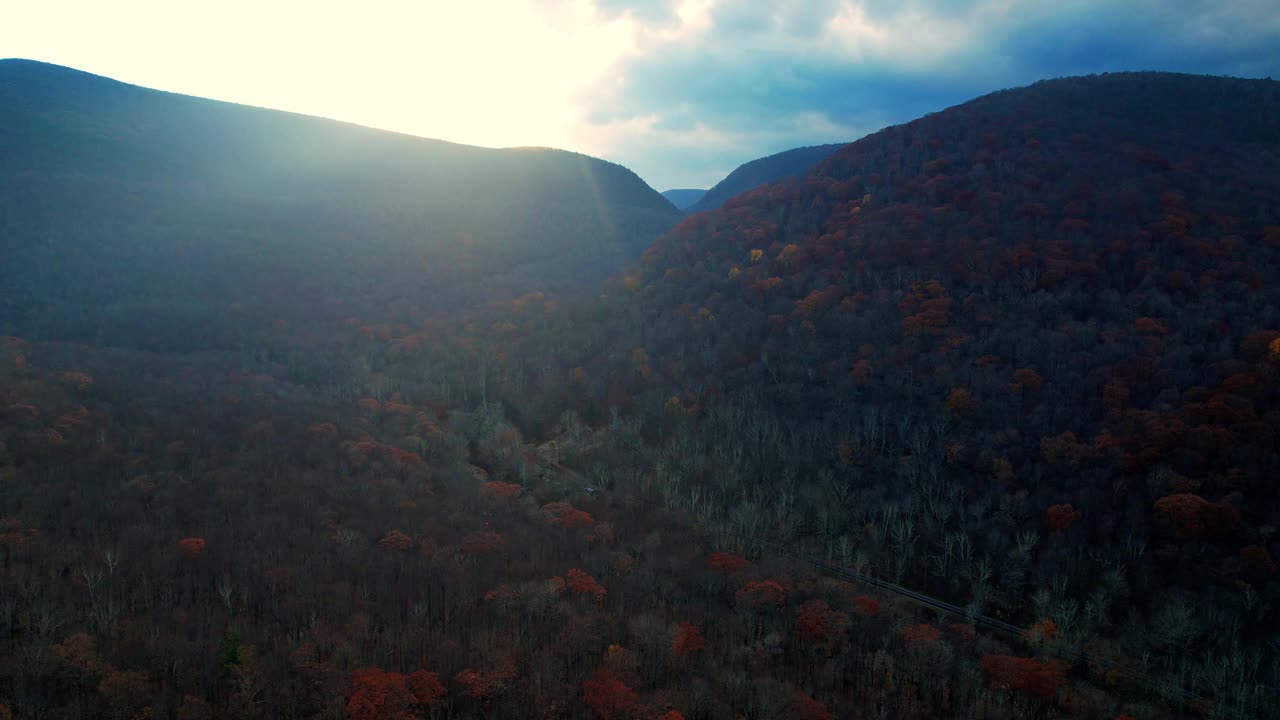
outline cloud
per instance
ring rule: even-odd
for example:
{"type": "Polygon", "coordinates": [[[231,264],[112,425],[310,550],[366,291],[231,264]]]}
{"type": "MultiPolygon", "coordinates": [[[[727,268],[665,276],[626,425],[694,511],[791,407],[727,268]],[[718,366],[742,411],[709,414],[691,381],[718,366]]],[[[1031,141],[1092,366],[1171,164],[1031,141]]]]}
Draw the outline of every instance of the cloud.
{"type": "Polygon", "coordinates": [[[626,164],[658,189],[712,185],[740,163],[792,147],[846,141],[992,91],[1055,76],[1137,69],[1280,77],[1280,16],[1271,0],[607,0],[494,0],[488,3],[369,0],[358,8],[299,0],[229,0],[197,7],[165,0],[42,0],[18,4],[0,26],[0,53],[60,63],[151,87],[331,117],[424,136],[488,146],[543,145],[577,150],[626,164]]]}
{"type": "Polygon", "coordinates": [[[1061,0],[1052,4],[1033,0],[773,0],[730,0],[627,3],[617,0],[596,0],[597,9],[606,16],[630,21],[633,47],[582,96],[583,137],[589,148],[634,169],[659,189],[709,185],[738,163],[794,146],[853,140],[888,124],[903,122],[989,92],[1050,77],[1112,71],[1148,69],[1248,76],[1280,75],[1280,17],[1269,0],[1178,0],[1061,0]]]}

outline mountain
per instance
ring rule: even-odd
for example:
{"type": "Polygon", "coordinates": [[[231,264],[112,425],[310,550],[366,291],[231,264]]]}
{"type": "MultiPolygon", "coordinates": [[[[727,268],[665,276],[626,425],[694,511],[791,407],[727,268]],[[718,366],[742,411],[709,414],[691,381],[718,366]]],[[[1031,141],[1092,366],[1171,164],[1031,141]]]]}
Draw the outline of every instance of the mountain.
{"type": "Polygon", "coordinates": [[[338,305],[347,316],[396,304],[419,307],[418,315],[517,296],[526,291],[565,291],[581,286],[581,278],[615,271],[679,219],[679,212],[626,168],[580,154],[550,149],[486,149],[368,129],[339,122],[155,91],[56,66],[8,59],[0,65],[0,249],[7,261],[0,266],[0,331],[30,337],[119,341],[136,334],[141,317],[149,327],[143,334],[179,338],[178,326],[200,332],[187,338],[193,347],[229,342],[244,329],[213,316],[233,305],[252,316],[292,321],[338,305]]]}
{"type": "MultiPolygon", "coordinates": [[[[422,198],[438,219],[462,222],[473,203],[533,223],[468,180],[475,158],[510,157],[248,109],[241,137],[224,121],[205,131],[195,111],[159,152],[151,114],[123,115],[117,88],[86,108],[47,119],[3,101],[5,144],[0,315],[28,337],[0,336],[0,589],[0,704],[0,718],[702,718],[1275,718],[1280,591],[1280,290],[1280,83],[1143,73],[1057,80],[986,96],[854,142],[800,177],[750,190],[665,232],[616,280],[562,277],[577,294],[522,289],[577,262],[591,238],[483,222],[440,237],[403,200],[446,150],[467,156],[449,169],[478,197],[422,198]],[[504,272],[516,242],[546,241],[547,259],[504,272]],[[188,135],[260,155],[223,157],[192,143],[188,135]],[[282,157],[311,128],[324,138],[282,157]],[[405,251],[407,229],[429,239],[405,251]],[[115,150],[138,127],[146,138],[115,150]]],[[[597,232],[601,222],[573,225],[553,202],[544,213],[566,232],[597,232]]],[[[603,210],[606,184],[573,190],[603,210]]],[[[537,155],[535,183],[563,155],[537,155]]],[[[61,74],[20,97],[67,85],[61,74]]],[[[525,189],[550,203],[555,188],[525,189]]]]}
{"type": "Polygon", "coordinates": [[[801,175],[844,146],[844,143],[796,148],[753,160],[738,167],[691,205],[684,209],[690,214],[702,212],[718,208],[731,198],[756,187],[801,175]]]}
{"type": "Polygon", "coordinates": [[[684,210],[700,200],[707,192],[705,189],[670,189],[672,190],[662,191],[662,195],[666,198],[676,207],[681,210],[684,210]]]}
{"type": "MultiPolygon", "coordinates": [[[[1027,628],[1047,618],[1070,648],[1092,648],[1087,668],[1063,653],[1081,682],[1099,682],[1098,668],[1150,655],[1149,684],[1175,675],[1192,698],[1214,696],[1219,708],[1266,708],[1267,694],[1192,681],[1239,651],[1270,658],[1241,678],[1245,684],[1275,677],[1277,657],[1265,640],[1280,633],[1280,619],[1249,608],[1280,603],[1280,484],[1280,191],[1280,82],[1154,73],[1126,73],[1046,81],[994,94],[870,135],[835,152],[802,177],[757,188],[710,212],[692,215],[655,243],[606,303],[595,303],[514,351],[530,369],[556,362],[577,380],[568,408],[592,425],[628,416],[648,442],[664,488],[687,488],[691,501],[666,500],[708,522],[830,558],[1027,628]]],[[[538,415],[512,398],[513,417],[538,415]]]]}

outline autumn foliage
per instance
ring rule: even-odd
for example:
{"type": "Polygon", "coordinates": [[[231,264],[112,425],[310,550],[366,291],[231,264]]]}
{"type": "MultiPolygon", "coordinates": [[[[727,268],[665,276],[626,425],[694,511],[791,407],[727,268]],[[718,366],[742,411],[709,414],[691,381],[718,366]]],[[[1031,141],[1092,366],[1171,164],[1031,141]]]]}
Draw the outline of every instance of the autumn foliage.
{"type": "Polygon", "coordinates": [[[523,487],[515,484],[497,481],[489,481],[484,484],[483,489],[485,493],[494,498],[510,499],[520,497],[524,491],[523,487]]]}
{"type": "Polygon", "coordinates": [[[1042,662],[1033,658],[1025,658],[1002,655],[988,655],[982,657],[980,663],[983,672],[992,688],[1017,690],[1044,702],[1051,701],[1059,689],[1067,684],[1068,665],[1062,661],[1054,660],[1042,662]]]}
{"type": "Polygon", "coordinates": [[[1075,510],[1071,504],[1061,504],[1050,506],[1046,512],[1046,525],[1050,531],[1060,531],[1068,529],[1073,525],[1081,518],[1081,514],[1075,510]]]}
{"type": "Polygon", "coordinates": [[[190,558],[194,558],[203,554],[207,546],[206,542],[203,538],[197,537],[189,537],[178,541],[177,546],[178,552],[185,557],[190,558]]]}
{"type": "Polygon", "coordinates": [[[706,642],[698,628],[687,622],[681,622],[670,644],[670,650],[673,655],[679,657],[687,656],[701,651],[705,648],[706,642]]]}
{"type": "Polygon", "coordinates": [[[348,718],[352,720],[413,720],[424,716],[427,708],[442,703],[447,692],[437,673],[420,670],[407,676],[397,673],[387,672],[377,668],[363,668],[351,672],[348,676],[348,689],[345,707],[348,718]]]}
{"type": "Polygon", "coordinates": [[[564,578],[564,583],[567,590],[574,593],[589,596],[598,602],[602,602],[607,593],[604,587],[599,584],[595,578],[583,571],[577,568],[566,571],[564,578]]]}
{"type": "Polygon", "coordinates": [[[788,720],[834,720],[835,715],[827,709],[824,704],[797,689],[793,694],[788,709],[788,720]]]}
{"type": "Polygon", "coordinates": [[[588,513],[574,507],[570,504],[565,502],[552,502],[544,505],[542,509],[552,524],[559,527],[571,529],[588,529],[596,526],[596,520],[588,513]]]}
{"type": "Polygon", "coordinates": [[[747,560],[739,555],[721,552],[709,554],[707,561],[707,565],[712,569],[726,576],[735,574],[745,569],[750,564],[747,560]]]}
{"type": "Polygon", "coordinates": [[[386,533],[377,543],[379,547],[389,550],[400,552],[407,552],[413,548],[414,543],[411,537],[401,531],[393,530],[386,533]]]}
{"type": "Polygon", "coordinates": [[[805,602],[797,609],[796,634],[802,640],[815,643],[824,643],[841,640],[850,626],[849,617],[844,613],[833,609],[823,600],[814,598],[805,602]]]}
{"type": "Polygon", "coordinates": [[[607,670],[602,668],[582,684],[582,699],[600,720],[623,720],[639,700],[638,694],[624,682],[607,670]]]}
{"type": "Polygon", "coordinates": [[[781,607],[785,601],[786,593],[780,584],[771,580],[749,582],[735,593],[735,604],[741,608],[758,610],[781,607]]]}

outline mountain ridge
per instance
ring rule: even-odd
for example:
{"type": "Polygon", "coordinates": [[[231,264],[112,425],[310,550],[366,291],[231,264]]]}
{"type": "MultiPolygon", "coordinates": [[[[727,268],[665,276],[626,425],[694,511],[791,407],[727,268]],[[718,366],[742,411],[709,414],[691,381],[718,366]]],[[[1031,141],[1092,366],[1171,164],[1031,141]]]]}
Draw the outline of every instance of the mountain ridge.
{"type": "Polygon", "coordinates": [[[731,198],[756,187],[801,175],[844,146],[847,142],[794,148],[746,162],[736,168],[727,176],[711,188],[696,202],[686,209],[689,215],[718,208],[731,198]]]}
{"type": "Polygon", "coordinates": [[[353,292],[356,281],[334,274],[344,265],[381,278],[387,298],[426,293],[435,303],[463,306],[531,291],[578,292],[585,278],[618,271],[682,214],[626,167],[575,152],[540,148],[482,148],[368,128],[339,121],[152,90],[71,69],[30,61],[3,61],[0,68],[0,205],[8,232],[0,244],[12,261],[0,268],[0,291],[22,299],[0,322],[14,334],[30,334],[36,325],[70,339],[90,332],[92,315],[62,308],[62,320],[48,323],[51,306],[40,301],[52,287],[87,284],[115,302],[138,294],[152,283],[169,286],[173,275],[205,305],[232,301],[230,257],[260,270],[240,300],[275,308],[316,303],[266,281],[319,289],[316,273],[353,292]],[[95,258],[98,268],[51,261],[54,256],[95,258]],[[176,238],[185,256],[158,238],[141,240],[136,233],[176,238]],[[34,266],[46,274],[42,284],[25,277],[34,266]],[[52,238],[43,245],[24,241],[35,236],[52,238]]]}

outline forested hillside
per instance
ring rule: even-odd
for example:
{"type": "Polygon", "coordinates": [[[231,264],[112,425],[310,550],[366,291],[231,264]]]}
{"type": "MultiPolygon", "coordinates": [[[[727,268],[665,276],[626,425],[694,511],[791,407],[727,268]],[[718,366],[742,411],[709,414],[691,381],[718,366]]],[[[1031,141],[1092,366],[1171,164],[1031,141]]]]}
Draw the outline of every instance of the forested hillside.
{"type": "MultiPolygon", "coordinates": [[[[1276,688],[1280,625],[1272,609],[1280,598],[1276,439],[1280,424],[1280,300],[1273,280],[1280,275],[1280,127],[1270,120],[1280,109],[1280,83],[1159,74],[1124,74],[1050,81],[985,97],[855,142],[797,181],[759,188],[716,211],[691,217],[656,243],[608,304],[585,310],[555,332],[530,333],[515,356],[526,369],[560,362],[570,407],[589,423],[605,422],[611,407],[637,419],[661,460],[650,469],[667,484],[697,493],[686,506],[739,532],[765,535],[1026,626],[1048,618],[1064,644],[1170,673],[1191,688],[1212,683],[1217,697],[1241,700],[1262,683],[1276,688]]],[[[514,417],[544,417],[527,395],[506,397],[514,417]]]]}
{"type": "MultiPolygon", "coordinates": [[[[664,233],[623,276],[580,299],[552,288],[524,291],[479,263],[447,265],[462,290],[427,282],[396,239],[419,225],[389,223],[382,234],[286,211],[284,187],[261,216],[202,159],[192,206],[155,203],[182,183],[111,183],[125,161],[104,151],[98,176],[49,147],[47,160],[5,176],[115,189],[89,195],[1,194],[22,216],[5,211],[2,326],[27,337],[0,337],[0,718],[424,718],[679,720],[886,718],[1276,718],[1280,673],[1277,462],[1280,425],[1280,172],[1280,83],[1143,73],[1054,80],[981,98],[850,144],[801,177],[755,190],[664,233]],[[107,229],[102,233],[60,204],[78,196],[107,229]],[[235,204],[204,204],[214,186],[235,204]]],[[[346,173],[304,173],[334,184],[289,198],[346,198],[332,213],[370,202],[382,219],[397,188],[357,193],[346,173]]],[[[376,142],[412,141],[313,121],[376,142]]],[[[139,166],[164,169],[189,148],[139,166]]]]}
{"type": "Polygon", "coordinates": [[[735,196],[762,185],[783,181],[803,174],[841,148],[843,143],[795,148],[745,163],[737,168],[685,209],[690,214],[716,209],[735,196]]]}
{"type": "Polygon", "coordinates": [[[68,69],[21,60],[0,61],[0,251],[7,260],[0,266],[0,333],[150,348],[163,337],[162,349],[204,349],[243,346],[245,333],[272,332],[272,322],[315,318],[317,306],[331,308],[331,318],[383,311],[389,303],[418,308],[403,320],[416,324],[432,314],[536,291],[563,291],[582,285],[584,277],[615,272],[679,219],[679,212],[626,168],[585,156],[553,149],[486,149],[406,136],[315,118],[154,91],[68,69]]]}

